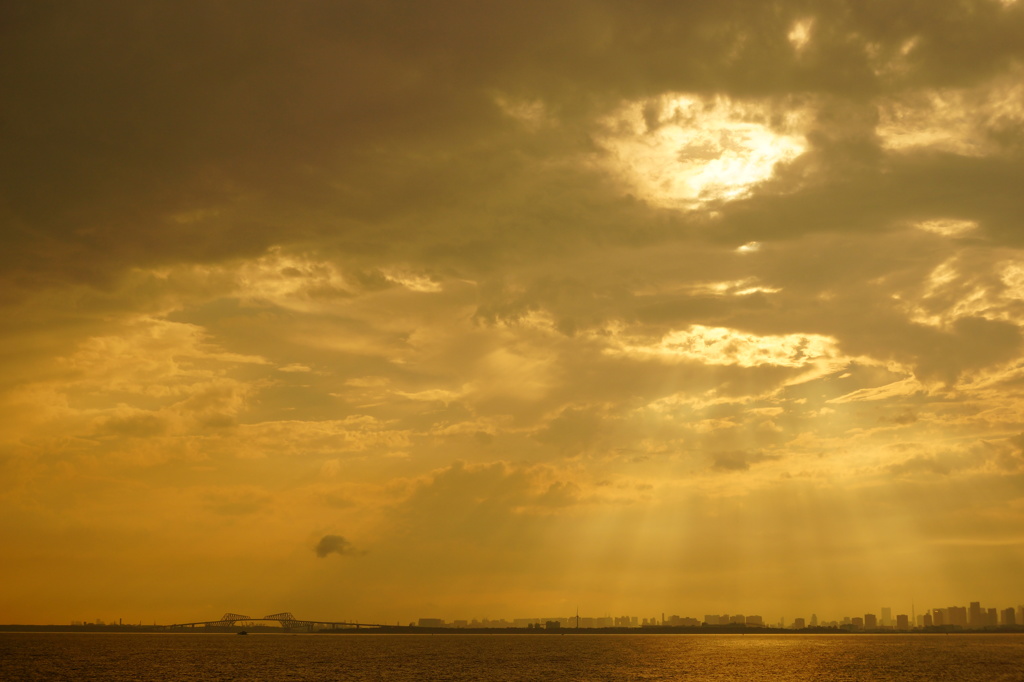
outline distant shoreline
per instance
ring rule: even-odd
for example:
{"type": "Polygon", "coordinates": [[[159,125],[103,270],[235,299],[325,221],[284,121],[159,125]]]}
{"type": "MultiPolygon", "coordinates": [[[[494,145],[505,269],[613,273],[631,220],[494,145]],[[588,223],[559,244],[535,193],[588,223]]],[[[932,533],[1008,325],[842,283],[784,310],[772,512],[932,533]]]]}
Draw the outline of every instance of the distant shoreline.
{"type": "Polygon", "coordinates": [[[709,634],[763,634],[782,635],[805,634],[849,635],[956,634],[1024,634],[1024,626],[1002,627],[989,629],[971,630],[954,627],[936,627],[906,631],[886,630],[855,630],[835,628],[811,628],[795,629],[713,626],[685,627],[661,626],[634,628],[514,628],[438,628],[414,626],[391,626],[308,630],[263,626],[226,628],[219,627],[186,628],[155,625],[40,625],[6,624],[0,626],[0,633],[150,633],[173,634],[234,634],[243,631],[254,634],[269,634],[362,635],[366,634],[445,635],[493,635],[510,634],[530,636],[561,635],[578,635],[709,634]]]}

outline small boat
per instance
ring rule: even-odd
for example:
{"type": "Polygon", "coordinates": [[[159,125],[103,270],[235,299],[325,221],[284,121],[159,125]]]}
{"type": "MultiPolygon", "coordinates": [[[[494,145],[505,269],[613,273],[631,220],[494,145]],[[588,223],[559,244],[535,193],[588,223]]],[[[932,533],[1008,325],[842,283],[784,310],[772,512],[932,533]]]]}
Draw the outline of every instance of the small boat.
{"type": "Polygon", "coordinates": [[[248,635],[248,632],[243,630],[236,633],[238,635],[248,635]]]}

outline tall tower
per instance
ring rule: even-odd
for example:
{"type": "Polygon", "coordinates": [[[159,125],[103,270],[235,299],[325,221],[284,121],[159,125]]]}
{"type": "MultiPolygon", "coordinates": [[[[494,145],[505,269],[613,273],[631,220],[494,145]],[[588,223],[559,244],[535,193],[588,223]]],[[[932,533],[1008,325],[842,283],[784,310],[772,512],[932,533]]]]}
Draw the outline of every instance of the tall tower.
{"type": "Polygon", "coordinates": [[[968,615],[968,626],[974,629],[980,629],[984,624],[980,602],[970,602],[970,605],[968,615]]]}

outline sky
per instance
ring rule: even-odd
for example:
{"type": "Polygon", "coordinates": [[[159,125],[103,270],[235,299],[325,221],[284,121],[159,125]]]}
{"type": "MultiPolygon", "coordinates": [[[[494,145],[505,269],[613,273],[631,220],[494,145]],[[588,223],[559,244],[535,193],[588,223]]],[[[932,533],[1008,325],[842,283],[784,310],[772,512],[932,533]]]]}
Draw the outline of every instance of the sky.
{"type": "Polygon", "coordinates": [[[425,1],[46,1],[0,4],[0,519],[0,622],[53,623],[97,619],[168,623],[290,611],[298,617],[369,622],[570,616],[760,614],[768,621],[967,605],[1004,608],[1024,601],[1024,2],[1009,0],[425,1]]]}

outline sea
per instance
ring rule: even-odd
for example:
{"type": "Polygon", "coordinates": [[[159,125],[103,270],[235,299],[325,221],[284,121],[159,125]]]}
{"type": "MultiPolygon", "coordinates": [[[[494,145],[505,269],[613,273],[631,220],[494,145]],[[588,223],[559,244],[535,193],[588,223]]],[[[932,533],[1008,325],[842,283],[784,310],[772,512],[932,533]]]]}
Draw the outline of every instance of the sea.
{"type": "Polygon", "coordinates": [[[566,634],[562,635],[470,634],[403,635],[257,634],[81,633],[0,633],[0,680],[232,681],[340,680],[345,681],[612,681],[701,680],[786,681],[793,680],[864,681],[927,680],[972,681],[1024,680],[1024,634],[760,634],[756,635],[726,634],[566,634]]]}

